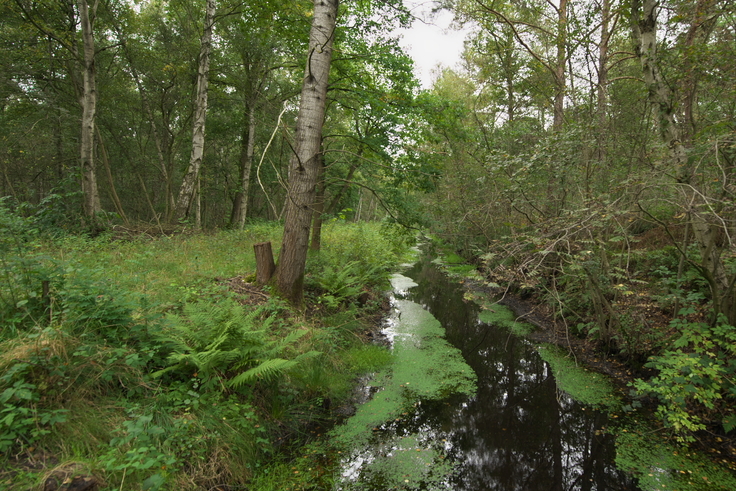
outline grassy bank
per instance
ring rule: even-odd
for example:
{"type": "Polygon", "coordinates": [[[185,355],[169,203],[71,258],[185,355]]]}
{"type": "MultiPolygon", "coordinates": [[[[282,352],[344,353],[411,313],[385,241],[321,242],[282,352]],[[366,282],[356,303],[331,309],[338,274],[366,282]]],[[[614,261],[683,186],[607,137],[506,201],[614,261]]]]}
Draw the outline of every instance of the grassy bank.
{"type": "Polygon", "coordinates": [[[403,259],[409,240],[398,230],[376,224],[333,223],[323,231],[323,251],[310,257],[307,272],[307,311],[295,312],[267,291],[249,283],[254,273],[253,243],[271,239],[278,250],[279,225],[261,224],[236,232],[167,237],[138,236],[132,239],[65,237],[49,238],[27,221],[3,210],[0,243],[0,307],[3,319],[0,340],[0,486],[15,489],[41,488],[53,481],[92,479],[103,489],[209,489],[224,484],[252,489],[327,488],[333,477],[319,447],[305,446],[324,430],[349,401],[355,378],[387,362],[387,354],[370,344],[367,332],[374,328],[383,298],[375,292],[385,287],[389,271],[403,259]]]}

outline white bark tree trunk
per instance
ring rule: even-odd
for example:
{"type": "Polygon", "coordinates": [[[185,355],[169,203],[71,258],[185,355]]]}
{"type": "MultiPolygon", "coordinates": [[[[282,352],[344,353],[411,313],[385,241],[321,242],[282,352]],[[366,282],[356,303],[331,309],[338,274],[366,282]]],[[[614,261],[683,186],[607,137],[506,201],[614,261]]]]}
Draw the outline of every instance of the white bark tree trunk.
{"type": "Polygon", "coordinates": [[[193,128],[192,147],[190,162],[179,191],[175,212],[175,219],[180,220],[186,218],[190,211],[203,158],[205,138],[205,125],[208,101],[208,84],[212,38],[212,30],[216,9],[216,0],[207,0],[203,31],[200,50],[197,81],[197,90],[193,128]]]}
{"type": "Polygon", "coordinates": [[[308,247],[309,234],[317,181],[319,172],[322,132],[334,34],[338,9],[338,0],[314,0],[314,13],[310,36],[308,53],[295,135],[295,151],[290,160],[288,193],[286,200],[285,221],[283,241],[276,272],[276,286],[280,293],[293,304],[301,305],[303,298],[303,279],[308,247]]]}
{"type": "Polygon", "coordinates": [[[97,6],[97,2],[90,8],[86,0],[79,0],[78,4],[83,40],[83,89],[80,99],[80,104],[82,108],[82,119],[80,151],[84,215],[93,227],[97,221],[97,214],[101,211],[101,207],[97,182],[94,149],[95,124],[97,91],[96,84],[95,47],[94,41],[93,28],[97,6]]]}
{"type": "Polygon", "coordinates": [[[648,92],[649,101],[658,109],[658,120],[661,139],[668,146],[674,174],[684,190],[684,206],[688,212],[693,232],[701,253],[701,262],[698,269],[709,284],[715,313],[724,313],[731,323],[736,322],[736,298],[734,298],[733,277],[728,277],[721,257],[722,249],[718,244],[719,226],[717,217],[709,216],[700,210],[703,196],[691,183],[693,171],[688,161],[687,150],[683,142],[683,131],[676,121],[675,110],[675,100],[659,69],[657,50],[657,20],[659,0],[632,0],[632,33],[648,92]]]}

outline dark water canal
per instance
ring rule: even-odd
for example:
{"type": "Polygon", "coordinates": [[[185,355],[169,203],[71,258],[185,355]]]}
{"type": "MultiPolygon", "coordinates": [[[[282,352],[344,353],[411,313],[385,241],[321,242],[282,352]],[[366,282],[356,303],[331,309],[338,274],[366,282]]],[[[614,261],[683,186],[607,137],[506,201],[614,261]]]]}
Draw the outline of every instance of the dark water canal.
{"type": "Polygon", "coordinates": [[[461,286],[444,274],[426,257],[403,274],[419,284],[410,289],[405,298],[421,305],[438,319],[446,331],[446,339],[459,349],[478,377],[478,390],[474,397],[419,404],[413,416],[395,425],[394,431],[422,435],[428,440],[442,441],[446,458],[452,465],[452,470],[439,488],[460,491],[511,490],[638,490],[633,478],[617,470],[613,463],[615,454],[612,438],[605,433],[608,415],[579,405],[558,388],[549,366],[539,357],[532,344],[511,334],[507,331],[478,321],[479,307],[471,302],[464,301],[461,286]]]}

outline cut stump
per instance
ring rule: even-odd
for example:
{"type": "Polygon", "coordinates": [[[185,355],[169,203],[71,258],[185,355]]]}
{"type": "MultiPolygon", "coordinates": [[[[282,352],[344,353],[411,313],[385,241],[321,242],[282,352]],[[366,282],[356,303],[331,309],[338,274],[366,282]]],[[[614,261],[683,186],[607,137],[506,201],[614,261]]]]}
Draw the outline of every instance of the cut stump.
{"type": "Polygon", "coordinates": [[[256,263],[256,281],[259,285],[263,285],[269,282],[275,271],[275,266],[272,249],[271,242],[254,243],[254,248],[256,263]]]}

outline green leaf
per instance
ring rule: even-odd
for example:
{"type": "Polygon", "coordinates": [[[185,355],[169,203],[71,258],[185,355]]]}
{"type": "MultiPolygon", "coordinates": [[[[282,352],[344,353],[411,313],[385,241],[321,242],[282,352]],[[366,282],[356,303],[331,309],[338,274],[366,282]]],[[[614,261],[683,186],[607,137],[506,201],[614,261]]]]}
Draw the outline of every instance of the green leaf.
{"type": "Polygon", "coordinates": [[[736,415],[731,414],[725,417],[722,422],[725,433],[729,433],[731,431],[735,428],[736,428],[736,415]]]}
{"type": "Polygon", "coordinates": [[[158,473],[156,473],[144,480],[142,484],[142,489],[145,491],[152,490],[156,490],[160,488],[165,482],[165,478],[158,473]]]}

